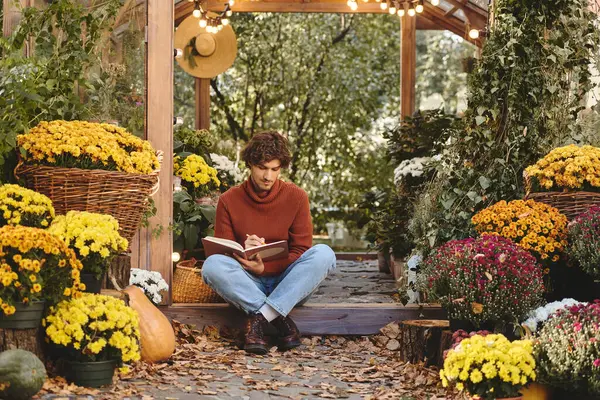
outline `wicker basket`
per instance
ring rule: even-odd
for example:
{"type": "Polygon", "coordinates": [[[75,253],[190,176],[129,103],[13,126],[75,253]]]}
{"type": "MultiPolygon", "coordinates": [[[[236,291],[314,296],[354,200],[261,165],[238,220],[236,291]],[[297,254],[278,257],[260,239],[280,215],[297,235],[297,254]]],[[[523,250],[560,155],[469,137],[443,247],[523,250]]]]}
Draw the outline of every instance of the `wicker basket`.
{"type": "Polygon", "coordinates": [[[172,298],[174,303],[224,303],[225,301],[209,286],[204,283],[201,273],[201,268],[196,268],[196,265],[203,263],[194,259],[190,259],[177,264],[175,268],[172,286],[172,298]]]}
{"type": "Polygon", "coordinates": [[[526,192],[526,199],[531,199],[535,201],[541,202],[556,208],[571,221],[578,215],[586,211],[591,207],[595,205],[600,205],[600,193],[583,191],[565,192],[531,192],[531,182],[528,175],[524,173],[526,192]]]}
{"type": "Polygon", "coordinates": [[[527,194],[526,199],[530,199],[541,202],[556,208],[570,220],[572,220],[578,215],[586,211],[591,207],[595,205],[600,205],[600,193],[588,192],[536,192],[527,194]]]}
{"type": "MultiPolygon", "coordinates": [[[[49,197],[52,201],[57,214],[65,214],[70,210],[85,211],[111,215],[119,221],[119,234],[130,242],[139,228],[140,223],[148,204],[148,197],[157,192],[159,181],[158,177],[159,169],[151,174],[133,174],[115,171],[91,170],[45,166],[33,166],[20,163],[15,170],[15,175],[24,181],[26,187],[49,197]]],[[[162,161],[162,152],[157,152],[158,160],[162,161]]]]}

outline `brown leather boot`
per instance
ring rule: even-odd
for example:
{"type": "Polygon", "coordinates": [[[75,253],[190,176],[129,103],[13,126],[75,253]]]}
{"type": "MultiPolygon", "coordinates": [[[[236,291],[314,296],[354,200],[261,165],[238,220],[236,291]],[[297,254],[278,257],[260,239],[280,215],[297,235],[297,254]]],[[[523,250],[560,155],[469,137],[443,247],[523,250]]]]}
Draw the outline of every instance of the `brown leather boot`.
{"type": "Polygon", "coordinates": [[[266,354],[268,351],[268,344],[264,336],[264,329],[268,322],[261,313],[258,314],[250,315],[246,322],[244,349],[246,352],[256,354],[266,354]]]}
{"type": "Polygon", "coordinates": [[[286,351],[299,346],[301,344],[300,337],[300,333],[296,325],[290,317],[281,316],[270,322],[272,325],[276,327],[279,332],[279,344],[278,348],[282,351],[286,351]]]}

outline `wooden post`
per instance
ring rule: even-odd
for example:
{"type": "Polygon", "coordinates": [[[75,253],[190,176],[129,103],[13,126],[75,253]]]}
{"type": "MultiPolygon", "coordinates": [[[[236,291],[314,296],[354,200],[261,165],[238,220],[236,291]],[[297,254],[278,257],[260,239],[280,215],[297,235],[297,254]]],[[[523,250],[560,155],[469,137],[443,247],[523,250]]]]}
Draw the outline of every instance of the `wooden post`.
{"type": "Polygon", "coordinates": [[[210,130],[210,78],[195,78],[195,125],[196,129],[203,129],[210,130]]]}
{"type": "Polygon", "coordinates": [[[401,18],[401,116],[404,118],[413,114],[415,110],[415,96],[416,74],[416,18],[407,15],[401,18]]]}
{"type": "Polygon", "coordinates": [[[28,0],[3,0],[3,36],[7,37],[11,35],[17,26],[21,18],[21,13],[20,8],[25,8],[28,4],[28,0]],[[16,5],[18,2],[19,6],[16,5]]]}
{"type": "MultiPolygon", "coordinates": [[[[162,225],[162,233],[158,238],[154,238],[150,234],[148,249],[150,261],[149,269],[160,272],[171,289],[172,279],[172,254],[173,242],[172,231],[168,228],[172,222],[173,209],[172,204],[173,150],[173,57],[174,15],[174,5],[173,1],[157,0],[148,0],[147,5],[147,97],[146,118],[147,138],[155,148],[164,152],[164,156],[159,177],[160,181],[160,188],[154,198],[157,209],[157,215],[150,220],[151,226],[158,224],[162,225]]],[[[166,303],[170,304],[171,300],[169,295],[166,303]]]]}

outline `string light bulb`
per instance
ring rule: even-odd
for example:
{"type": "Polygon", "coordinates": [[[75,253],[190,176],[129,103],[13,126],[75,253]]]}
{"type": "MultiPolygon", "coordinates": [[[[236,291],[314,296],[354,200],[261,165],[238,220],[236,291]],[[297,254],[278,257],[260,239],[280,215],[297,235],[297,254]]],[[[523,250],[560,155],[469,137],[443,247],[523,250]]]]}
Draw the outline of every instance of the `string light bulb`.
{"type": "Polygon", "coordinates": [[[403,17],[405,16],[405,12],[404,8],[399,8],[397,13],[399,17],[403,17]]]}
{"type": "Polygon", "coordinates": [[[230,7],[233,7],[235,3],[235,0],[230,0],[228,3],[230,7]]]}
{"type": "Polygon", "coordinates": [[[440,2],[439,0],[431,0],[431,4],[434,6],[439,6],[440,2]]]}
{"type": "Polygon", "coordinates": [[[478,29],[471,29],[468,34],[471,39],[475,40],[479,38],[480,34],[480,33],[478,29]]]}
{"type": "Polygon", "coordinates": [[[416,13],[415,9],[411,6],[408,10],[408,12],[407,12],[410,17],[414,17],[416,14],[416,13]]]}
{"type": "MultiPolygon", "coordinates": [[[[229,0],[229,2],[225,3],[225,7],[222,12],[213,17],[209,15],[207,10],[202,7],[202,0],[189,0],[194,2],[194,9],[192,13],[193,16],[199,19],[199,27],[206,29],[206,32],[212,33],[216,33],[223,29],[223,27],[230,24],[229,18],[233,13],[230,6],[234,3],[234,0],[229,0]]],[[[357,0],[349,0],[354,2],[357,0]]]]}
{"type": "Polygon", "coordinates": [[[380,8],[383,10],[385,10],[389,7],[388,6],[387,2],[382,2],[380,4],[380,8]]]}
{"type": "Polygon", "coordinates": [[[420,1],[416,6],[415,11],[420,14],[421,13],[424,11],[424,4],[423,6],[422,1],[420,1]]]}
{"type": "Polygon", "coordinates": [[[389,8],[388,13],[394,15],[392,14],[396,14],[397,10],[394,4],[392,4],[389,8]]]}

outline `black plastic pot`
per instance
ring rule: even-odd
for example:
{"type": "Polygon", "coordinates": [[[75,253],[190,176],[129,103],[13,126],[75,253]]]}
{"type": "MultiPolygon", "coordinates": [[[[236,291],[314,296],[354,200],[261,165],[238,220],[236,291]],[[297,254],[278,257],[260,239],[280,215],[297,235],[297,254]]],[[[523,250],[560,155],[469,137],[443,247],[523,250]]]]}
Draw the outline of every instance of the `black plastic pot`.
{"type": "Polygon", "coordinates": [[[102,283],[104,275],[98,280],[94,274],[81,273],[80,278],[81,282],[85,284],[86,286],[85,292],[90,293],[99,294],[101,290],[102,283]]]}
{"type": "Polygon", "coordinates": [[[35,301],[26,305],[21,303],[14,304],[16,311],[13,315],[7,316],[0,311],[0,328],[5,329],[35,329],[40,325],[45,306],[45,301],[35,301]]]}
{"type": "Polygon", "coordinates": [[[115,369],[117,365],[117,361],[113,360],[93,362],[79,362],[63,360],[63,373],[66,380],[79,386],[90,387],[98,387],[112,384],[112,381],[115,369]]]}

